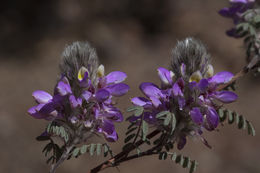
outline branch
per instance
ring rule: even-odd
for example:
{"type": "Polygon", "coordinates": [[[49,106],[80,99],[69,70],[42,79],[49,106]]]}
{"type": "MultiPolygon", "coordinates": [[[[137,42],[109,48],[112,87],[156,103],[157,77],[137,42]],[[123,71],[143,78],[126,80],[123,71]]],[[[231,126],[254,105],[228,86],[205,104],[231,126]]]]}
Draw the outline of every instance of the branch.
{"type": "Polygon", "coordinates": [[[255,55],[253,59],[252,57],[252,59],[248,64],[247,66],[246,66],[233,77],[228,83],[220,85],[217,89],[218,90],[222,90],[227,87],[229,86],[240,78],[247,74],[249,72],[253,69],[255,68],[255,67],[259,62],[259,56],[257,55],[255,55]]]}
{"type": "MultiPolygon", "coordinates": [[[[122,151],[115,156],[92,169],[91,169],[89,173],[96,173],[104,169],[111,167],[113,167],[117,162],[120,163],[137,158],[141,156],[146,156],[158,153],[154,152],[153,148],[145,152],[140,153],[139,155],[137,154],[127,157],[125,157],[125,156],[137,147],[143,144],[144,142],[143,140],[139,140],[135,145],[131,145],[130,147],[125,150],[122,151]]],[[[257,54],[248,64],[247,66],[246,66],[240,71],[227,83],[219,86],[217,90],[221,90],[225,88],[233,83],[245,75],[255,67],[259,62],[259,57],[257,54]]],[[[147,135],[147,137],[149,140],[161,132],[158,130],[156,130],[147,135]]]]}
{"type": "Polygon", "coordinates": [[[60,164],[64,162],[69,156],[69,154],[71,150],[73,147],[74,146],[69,146],[71,147],[67,147],[66,150],[67,151],[64,151],[62,155],[58,161],[58,162],[52,165],[50,171],[50,173],[55,173],[56,169],[58,168],[60,164]]]}
{"type": "MultiPolygon", "coordinates": [[[[135,145],[128,146],[130,147],[128,148],[127,149],[122,151],[118,154],[112,158],[104,162],[96,167],[92,169],[91,169],[89,173],[96,173],[100,171],[109,167],[112,167],[116,161],[122,158],[127,154],[133,150],[137,147],[143,144],[145,142],[142,140],[138,140],[140,141],[137,141],[135,145]]],[[[161,132],[158,130],[156,130],[147,135],[147,138],[150,139],[159,134],[161,132]]]]}

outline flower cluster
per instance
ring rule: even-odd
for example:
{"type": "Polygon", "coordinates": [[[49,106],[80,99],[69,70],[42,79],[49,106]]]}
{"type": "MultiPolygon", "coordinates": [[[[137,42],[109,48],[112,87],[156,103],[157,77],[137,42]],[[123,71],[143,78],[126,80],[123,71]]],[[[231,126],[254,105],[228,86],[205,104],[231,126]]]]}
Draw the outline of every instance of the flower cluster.
{"type": "Polygon", "coordinates": [[[132,117],[129,121],[139,121],[143,115],[143,120],[160,128],[160,120],[156,118],[157,114],[163,111],[168,111],[174,113],[176,117],[177,125],[179,129],[177,130],[179,134],[174,134],[178,136],[178,148],[182,149],[186,142],[186,135],[195,135],[200,136],[203,141],[206,142],[201,136],[203,129],[206,129],[210,131],[214,130],[219,125],[219,117],[216,110],[223,104],[232,102],[237,99],[237,95],[230,91],[218,91],[217,89],[219,85],[229,82],[233,76],[232,73],[224,71],[213,75],[213,67],[209,63],[205,76],[199,71],[194,72],[186,81],[186,66],[183,62],[180,67],[182,77],[176,78],[174,73],[162,67],[158,68],[158,74],[161,81],[161,87],[154,84],[145,82],[140,85],[140,89],[146,97],[135,97],[131,99],[132,103],[137,106],[142,106],[146,112],[139,117],[132,117]]]}
{"type": "MultiPolygon", "coordinates": [[[[244,22],[244,18],[242,16],[243,13],[249,9],[252,9],[254,5],[255,0],[230,0],[230,7],[226,7],[220,10],[219,13],[219,14],[223,16],[223,17],[232,18],[235,25],[240,24],[238,23],[244,22]]],[[[227,31],[226,30],[227,35],[231,36],[232,37],[242,37],[238,34],[237,33],[237,29],[234,27],[227,31]]]]}
{"type": "Polygon", "coordinates": [[[129,88],[127,84],[122,83],[127,77],[125,73],[118,71],[112,72],[105,76],[104,73],[104,65],[99,65],[97,72],[97,82],[92,82],[89,76],[89,72],[87,68],[83,66],[78,70],[77,81],[73,81],[80,87],[80,93],[75,94],[71,86],[75,84],[71,84],[66,76],[62,76],[55,87],[53,96],[46,92],[41,90],[36,90],[32,95],[38,104],[27,111],[34,118],[66,123],[70,126],[75,127],[82,127],[92,132],[102,133],[108,141],[116,141],[118,137],[114,126],[114,122],[119,122],[123,121],[123,117],[119,109],[115,107],[112,98],[122,96],[128,92],[129,88]]]}

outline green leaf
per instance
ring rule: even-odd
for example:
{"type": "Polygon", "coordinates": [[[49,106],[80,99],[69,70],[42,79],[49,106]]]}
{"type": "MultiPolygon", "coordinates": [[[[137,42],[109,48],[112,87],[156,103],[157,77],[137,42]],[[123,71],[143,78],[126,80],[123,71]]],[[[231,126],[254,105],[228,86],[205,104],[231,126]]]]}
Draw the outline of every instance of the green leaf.
{"type": "Polygon", "coordinates": [[[52,123],[49,123],[47,126],[46,130],[49,134],[51,131],[52,123]]]}
{"type": "Polygon", "coordinates": [[[128,127],[127,129],[131,129],[132,127],[136,125],[135,123],[131,123],[128,127]]]}
{"type": "Polygon", "coordinates": [[[98,143],[96,146],[96,151],[97,155],[100,155],[101,154],[101,150],[102,144],[98,143]]]}
{"type": "Polygon", "coordinates": [[[244,22],[242,23],[241,23],[237,25],[236,26],[237,30],[238,29],[242,28],[244,31],[247,31],[249,26],[249,24],[244,22]]]}
{"type": "Polygon", "coordinates": [[[80,149],[80,153],[83,154],[87,151],[87,145],[83,145],[80,149]]]}
{"type": "Polygon", "coordinates": [[[47,155],[53,148],[53,143],[51,142],[49,143],[43,148],[42,153],[44,153],[45,151],[45,156],[47,156],[47,155]]]}
{"type": "Polygon", "coordinates": [[[133,107],[129,107],[127,110],[127,112],[131,112],[136,110],[137,108],[137,106],[131,106],[133,107]]]}
{"type": "Polygon", "coordinates": [[[134,115],[137,117],[143,114],[144,108],[142,107],[137,107],[139,108],[135,111],[134,115]]]}
{"type": "Polygon", "coordinates": [[[171,133],[172,135],[174,131],[176,126],[176,118],[174,114],[175,113],[171,113],[172,119],[171,133]]]}
{"type": "Polygon", "coordinates": [[[180,163],[183,158],[183,156],[182,155],[178,155],[176,158],[175,162],[178,163],[180,163]]]}
{"type": "Polygon", "coordinates": [[[248,121],[247,120],[248,134],[254,136],[256,135],[255,130],[252,124],[248,121]]]}
{"type": "Polygon", "coordinates": [[[255,130],[252,124],[247,120],[246,119],[243,115],[238,115],[235,111],[231,111],[226,109],[219,109],[218,112],[218,114],[222,123],[223,122],[227,119],[229,124],[234,124],[232,123],[236,122],[238,128],[241,129],[245,129],[243,130],[247,129],[248,130],[248,134],[254,136],[255,136],[255,130]],[[222,114],[223,111],[224,115],[222,114]],[[223,115],[223,117],[221,116],[223,115]]]}
{"type": "Polygon", "coordinates": [[[105,143],[104,148],[104,156],[105,158],[108,154],[109,153],[109,149],[107,145],[105,143]]]}
{"type": "Polygon", "coordinates": [[[77,157],[80,153],[79,154],[80,150],[79,148],[75,148],[73,151],[72,155],[75,157],[77,157]]]}
{"type": "Polygon", "coordinates": [[[134,111],[134,116],[138,116],[142,115],[142,114],[144,110],[144,108],[140,106],[133,106],[135,107],[131,107],[127,109],[127,112],[131,112],[134,111]]]}
{"type": "Polygon", "coordinates": [[[182,165],[183,167],[184,168],[188,167],[190,162],[190,158],[188,157],[184,157],[184,161],[182,165]]]}
{"type": "Polygon", "coordinates": [[[128,135],[137,129],[139,127],[135,127],[130,129],[125,133],[126,137],[128,135]]]}
{"type": "Polygon", "coordinates": [[[245,118],[241,115],[239,116],[238,117],[239,121],[238,124],[238,128],[241,129],[246,129],[246,122],[245,118]]]}
{"type": "Polygon", "coordinates": [[[148,125],[146,121],[142,121],[142,140],[145,141],[146,139],[146,137],[148,133],[148,129],[149,129],[148,125]]]}
{"type": "Polygon", "coordinates": [[[225,115],[224,112],[222,109],[218,109],[218,111],[217,111],[220,119],[220,123],[221,122],[225,121],[226,117],[226,113],[225,115]]]}
{"type": "Polygon", "coordinates": [[[128,136],[127,136],[124,141],[126,143],[127,143],[136,136],[134,135],[136,134],[132,134],[128,136]]]}
{"type": "Polygon", "coordinates": [[[175,152],[172,154],[171,160],[176,161],[177,155],[175,152]]]}
{"type": "Polygon", "coordinates": [[[256,15],[254,18],[254,22],[257,23],[259,23],[260,21],[260,15],[256,15]]]}
{"type": "Polygon", "coordinates": [[[171,114],[172,113],[168,113],[166,116],[165,120],[164,118],[164,124],[163,122],[164,126],[168,126],[172,117],[171,114]]]}
{"type": "Polygon", "coordinates": [[[196,169],[196,167],[198,163],[195,161],[193,160],[192,162],[191,159],[189,157],[185,156],[184,156],[181,154],[177,155],[175,152],[173,153],[168,152],[168,155],[171,155],[171,160],[174,161],[175,161],[175,163],[179,164],[184,168],[189,168],[191,173],[195,171],[196,169]]]}
{"type": "Polygon", "coordinates": [[[92,144],[94,143],[90,144],[90,148],[89,152],[92,157],[94,154],[94,152],[96,148],[96,144],[92,144]]]}
{"type": "Polygon", "coordinates": [[[234,116],[232,112],[228,110],[228,123],[231,124],[234,122],[234,116]]]}
{"type": "Polygon", "coordinates": [[[137,146],[136,151],[138,156],[140,156],[141,152],[140,148],[138,147],[137,146]]]}
{"type": "Polygon", "coordinates": [[[167,152],[163,152],[159,153],[159,160],[166,160],[167,158],[167,154],[168,156],[167,152]]]}
{"type": "Polygon", "coordinates": [[[256,35],[256,31],[254,27],[251,25],[249,25],[249,31],[250,35],[256,35]]]}
{"type": "Polygon", "coordinates": [[[190,172],[191,173],[195,172],[197,168],[198,164],[196,161],[192,161],[191,163],[190,172]]]}
{"type": "Polygon", "coordinates": [[[185,159],[185,158],[186,157],[182,156],[180,161],[180,165],[183,167],[185,159]]]}
{"type": "Polygon", "coordinates": [[[170,113],[169,111],[163,111],[159,113],[156,115],[156,118],[160,118],[170,113]]]}

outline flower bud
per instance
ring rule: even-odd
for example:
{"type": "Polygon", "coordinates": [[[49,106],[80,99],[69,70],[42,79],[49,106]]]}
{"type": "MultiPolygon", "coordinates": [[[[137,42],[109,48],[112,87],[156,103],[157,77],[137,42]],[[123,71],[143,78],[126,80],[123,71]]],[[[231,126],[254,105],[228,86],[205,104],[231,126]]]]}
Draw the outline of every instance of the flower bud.
{"type": "Polygon", "coordinates": [[[212,65],[210,63],[207,68],[206,75],[205,74],[206,78],[212,77],[214,74],[214,69],[212,65]]]}
{"type": "MultiPolygon", "coordinates": [[[[87,69],[90,80],[94,83],[96,83],[98,63],[98,58],[95,49],[91,47],[89,43],[87,42],[75,42],[66,47],[62,54],[62,57],[60,65],[60,75],[62,76],[66,76],[71,84],[77,83],[80,69],[83,67],[85,68],[84,70],[86,73],[86,69],[87,69]]],[[[74,85],[71,86],[74,87],[74,85]]]]}
{"type": "Polygon", "coordinates": [[[97,70],[97,76],[100,77],[104,77],[105,69],[104,70],[104,65],[101,64],[101,66],[100,64],[97,70]]]}
{"type": "Polygon", "coordinates": [[[182,77],[183,77],[184,80],[188,81],[193,73],[198,71],[200,72],[202,76],[204,76],[207,70],[210,59],[210,56],[207,51],[205,46],[199,41],[192,38],[186,38],[186,39],[182,41],[178,41],[176,47],[173,49],[171,66],[172,70],[176,75],[177,78],[182,77]]]}

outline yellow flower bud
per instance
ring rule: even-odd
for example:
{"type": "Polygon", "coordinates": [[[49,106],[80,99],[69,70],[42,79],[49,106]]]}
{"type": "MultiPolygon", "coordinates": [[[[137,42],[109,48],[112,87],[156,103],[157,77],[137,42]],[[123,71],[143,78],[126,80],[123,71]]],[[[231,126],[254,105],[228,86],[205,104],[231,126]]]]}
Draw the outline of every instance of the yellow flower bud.
{"type": "Polygon", "coordinates": [[[198,82],[202,79],[202,75],[200,71],[197,71],[193,73],[190,77],[189,82],[194,82],[192,81],[198,82]]]}
{"type": "Polygon", "coordinates": [[[214,74],[214,69],[212,65],[210,63],[207,68],[206,77],[208,78],[213,76],[214,74]]]}
{"type": "Polygon", "coordinates": [[[85,75],[85,72],[88,72],[87,67],[86,69],[83,65],[78,72],[78,78],[80,81],[84,79],[85,75]]]}
{"type": "Polygon", "coordinates": [[[104,75],[104,65],[100,64],[102,65],[99,65],[97,72],[97,76],[99,77],[103,77],[104,75]]]}

